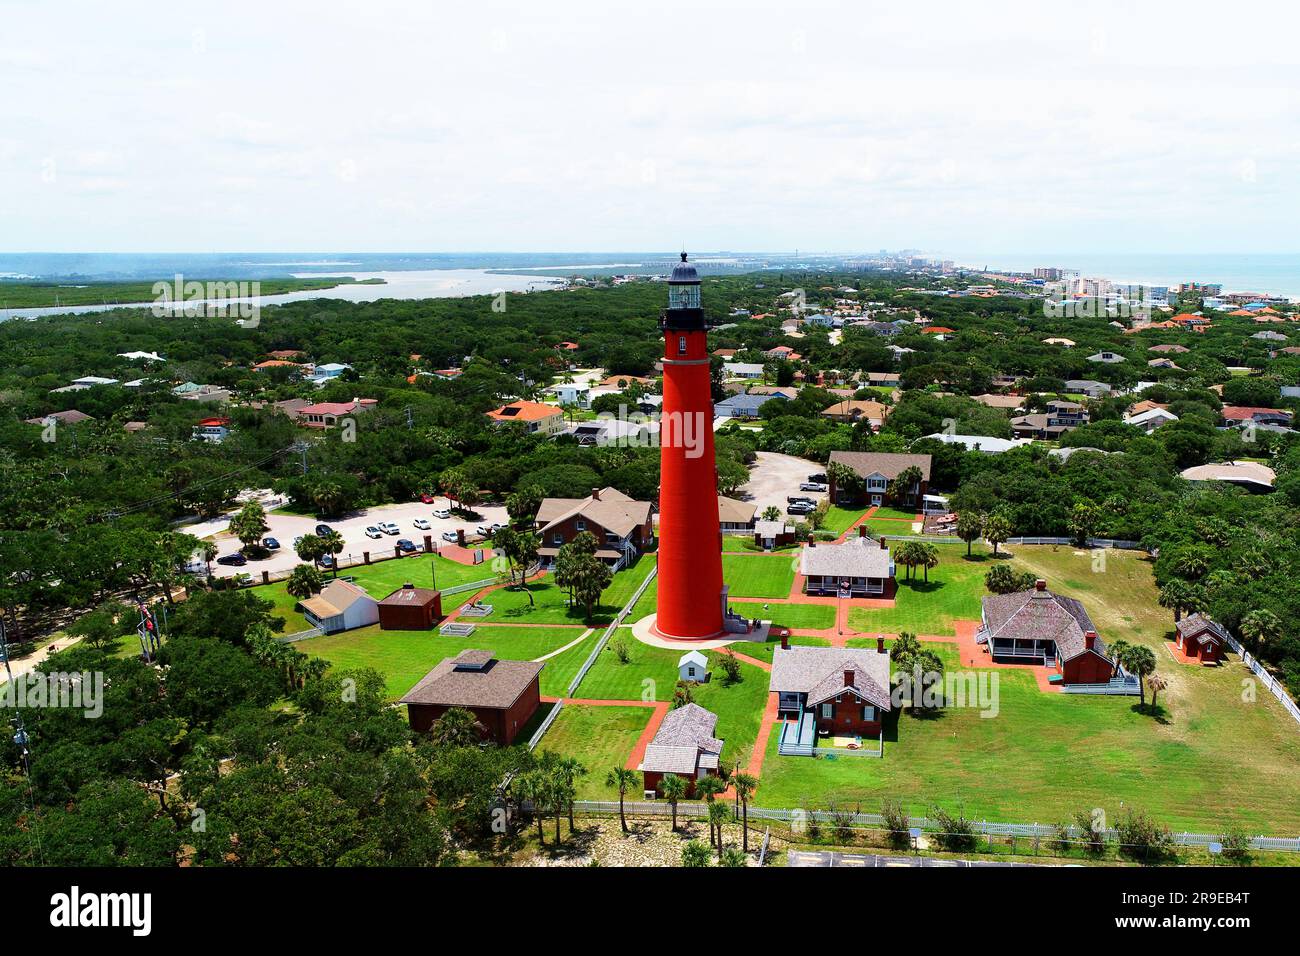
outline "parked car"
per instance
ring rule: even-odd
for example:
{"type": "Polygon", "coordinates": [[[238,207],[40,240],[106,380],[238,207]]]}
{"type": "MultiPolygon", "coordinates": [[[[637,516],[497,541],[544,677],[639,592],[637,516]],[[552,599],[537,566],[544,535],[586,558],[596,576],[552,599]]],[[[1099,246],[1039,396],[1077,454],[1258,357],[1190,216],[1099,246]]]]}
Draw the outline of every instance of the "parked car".
{"type": "Polygon", "coordinates": [[[396,541],[396,546],[399,551],[404,554],[410,554],[417,553],[420,549],[415,543],[408,539],[403,538],[396,541]]]}
{"type": "Polygon", "coordinates": [[[240,552],[236,552],[231,554],[219,557],[217,561],[218,564],[228,566],[243,566],[247,564],[247,558],[240,552]]]}
{"type": "Polygon", "coordinates": [[[439,519],[448,519],[452,516],[450,510],[446,508],[436,508],[432,512],[433,517],[439,519]]]}
{"type": "Polygon", "coordinates": [[[333,530],[331,526],[322,523],[315,526],[314,533],[318,536],[324,536],[330,534],[333,530]]]}
{"type": "Polygon", "coordinates": [[[828,485],[818,482],[809,482],[800,483],[799,491],[824,492],[828,490],[828,485]]]}
{"type": "Polygon", "coordinates": [[[426,493],[420,495],[420,501],[425,504],[430,504],[434,502],[435,498],[426,493]]]}
{"type": "Polygon", "coordinates": [[[394,522],[382,522],[378,524],[379,530],[388,535],[397,535],[401,532],[399,528],[394,522]]]}
{"type": "Polygon", "coordinates": [[[272,552],[280,550],[281,545],[275,537],[264,537],[262,544],[265,549],[272,552]]]}
{"type": "Polygon", "coordinates": [[[810,514],[815,510],[815,506],[805,501],[797,501],[788,505],[787,510],[787,514],[794,515],[806,515],[810,514]]]}
{"type": "Polygon", "coordinates": [[[384,535],[379,528],[375,526],[369,526],[364,529],[365,536],[372,539],[378,539],[384,535]]]}
{"type": "Polygon", "coordinates": [[[477,530],[478,534],[486,538],[490,538],[498,531],[502,529],[505,525],[498,523],[494,523],[490,525],[480,525],[477,530]]]}
{"type": "Polygon", "coordinates": [[[459,542],[459,535],[454,531],[446,531],[441,534],[442,540],[454,543],[459,542]]]}
{"type": "Polygon", "coordinates": [[[822,473],[823,474],[814,474],[807,476],[807,481],[811,483],[825,484],[828,482],[828,478],[826,474],[822,473]]]}
{"type": "Polygon", "coordinates": [[[804,504],[815,505],[815,501],[813,499],[806,496],[798,495],[800,496],[790,496],[786,499],[788,504],[804,504]]]}
{"type": "Polygon", "coordinates": [[[336,563],[332,555],[327,554],[320,557],[318,562],[321,568],[334,568],[336,563]]]}
{"type": "Polygon", "coordinates": [[[418,518],[413,520],[413,526],[418,530],[430,530],[431,525],[428,519],[418,518]]]}

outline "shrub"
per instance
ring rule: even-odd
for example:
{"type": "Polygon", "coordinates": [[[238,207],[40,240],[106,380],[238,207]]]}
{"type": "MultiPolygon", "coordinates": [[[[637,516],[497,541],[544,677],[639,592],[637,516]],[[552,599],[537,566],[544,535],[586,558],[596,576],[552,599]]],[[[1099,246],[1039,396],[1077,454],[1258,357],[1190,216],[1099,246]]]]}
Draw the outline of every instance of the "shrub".
{"type": "Polygon", "coordinates": [[[630,648],[626,639],[620,636],[614,639],[611,645],[611,648],[617,660],[620,664],[626,664],[630,662],[631,658],[631,653],[630,648]]]}
{"type": "Polygon", "coordinates": [[[910,847],[910,819],[897,801],[885,800],[882,806],[881,814],[884,819],[887,837],[890,846],[895,849],[905,849],[910,847]]]}
{"type": "Polygon", "coordinates": [[[1081,832],[1084,848],[1089,854],[1100,855],[1105,851],[1106,837],[1100,821],[1096,819],[1092,810],[1081,810],[1075,813],[1075,824],[1081,832]]]}
{"type": "Polygon", "coordinates": [[[969,851],[976,846],[977,840],[972,822],[966,819],[960,812],[955,816],[936,806],[931,812],[931,816],[939,826],[939,832],[935,834],[935,840],[941,848],[951,851],[969,851]]]}
{"type": "Polygon", "coordinates": [[[1246,832],[1238,827],[1233,827],[1224,833],[1220,841],[1223,848],[1222,855],[1231,862],[1241,865],[1249,863],[1252,857],[1250,839],[1246,832]]]}
{"type": "Polygon", "coordinates": [[[1174,844],[1172,834],[1168,826],[1158,823],[1142,811],[1135,811],[1129,808],[1116,826],[1121,852],[1130,857],[1150,862],[1166,858],[1172,855],[1174,844]]]}
{"type": "Polygon", "coordinates": [[[726,685],[730,685],[740,682],[743,678],[741,663],[734,653],[729,650],[725,650],[718,657],[718,662],[723,674],[723,680],[726,685]]]}

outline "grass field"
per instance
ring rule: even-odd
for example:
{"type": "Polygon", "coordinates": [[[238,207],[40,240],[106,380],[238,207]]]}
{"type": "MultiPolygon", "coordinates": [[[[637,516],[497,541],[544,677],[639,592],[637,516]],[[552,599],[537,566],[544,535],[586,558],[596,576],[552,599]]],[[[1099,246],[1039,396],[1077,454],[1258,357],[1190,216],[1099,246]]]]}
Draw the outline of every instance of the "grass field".
{"type": "Polygon", "coordinates": [[[956,619],[978,620],[980,616],[980,599],[987,593],[982,579],[994,562],[977,548],[972,558],[966,559],[964,544],[938,546],[941,563],[929,572],[929,583],[925,582],[919,568],[913,581],[904,581],[905,568],[899,568],[895,606],[891,609],[871,609],[855,608],[849,611],[848,623],[851,629],[858,632],[913,633],[944,636],[955,634],[952,623],[956,619]]]}
{"type": "Polygon", "coordinates": [[[590,622],[586,619],[585,607],[568,605],[567,593],[555,585],[553,576],[549,574],[526,586],[533,599],[521,588],[510,587],[493,590],[482,602],[493,606],[493,611],[484,621],[506,623],[573,624],[601,626],[609,623],[654,567],[653,558],[644,557],[633,567],[616,573],[610,586],[604,593],[600,604],[595,607],[590,622]]]}
{"type": "Polygon", "coordinates": [[[784,598],[788,596],[794,580],[792,557],[780,555],[723,555],[723,575],[731,597],[774,598],[784,598]]]}
{"type": "MultiPolygon", "coordinates": [[[[897,798],[918,815],[933,801],[977,818],[1054,823],[1078,810],[1101,806],[1114,820],[1125,807],[1140,807],[1176,829],[1215,830],[1237,823],[1255,832],[1287,834],[1300,830],[1300,730],[1265,691],[1252,703],[1242,701],[1242,681],[1251,675],[1239,662],[1218,669],[1176,665],[1162,644],[1173,619],[1156,604],[1149,562],[1130,552],[1106,552],[1104,570],[1094,573],[1091,554],[1060,547],[1016,547],[1015,564],[1047,579],[1050,589],[1083,600],[1103,637],[1151,645],[1170,687],[1160,696],[1161,714],[1139,712],[1136,699],[1042,693],[1028,672],[999,669],[998,716],[982,719],[976,709],[950,709],[935,717],[896,716],[887,726],[885,758],[829,761],[777,756],[774,741],[765,764],[758,802],[767,806],[798,806],[806,794],[813,802],[862,800],[864,809],[875,810],[883,798],[897,798]]],[[[953,650],[935,643],[952,668],[953,650]]]]}
{"type": "MultiPolygon", "coordinates": [[[[373,597],[380,599],[409,581],[419,587],[431,587],[435,581],[433,569],[436,565],[436,583],[441,588],[449,588],[454,586],[493,578],[494,574],[488,565],[469,566],[441,557],[422,556],[384,561],[373,565],[344,569],[341,577],[350,576],[373,597]]],[[[285,589],[286,582],[282,581],[250,589],[252,593],[275,604],[275,614],[286,619],[285,633],[291,633],[311,627],[305,619],[294,607],[298,600],[288,595],[285,589]]],[[[447,597],[443,612],[447,612],[461,599],[469,599],[469,592],[447,597]]],[[[332,579],[326,573],[324,581],[328,582],[332,579]]]]}
{"type": "Polygon", "coordinates": [[[832,505],[828,511],[821,529],[832,532],[837,535],[842,534],[855,522],[865,514],[867,508],[858,508],[848,509],[832,505]]]}
{"type": "MultiPolygon", "coordinates": [[[[736,652],[771,664],[775,650],[780,647],[780,640],[773,640],[765,643],[751,642],[737,642],[730,645],[736,652]]],[[[795,635],[788,640],[791,645],[802,646],[830,646],[830,642],[825,638],[802,636],[795,635]]]]}
{"type": "MultiPolygon", "coordinates": [[[[725,535],[722,540],[722,551],[729,552],[771,553],[756,545],[752,536],[725,535]]],[[[777,553],[791,553],[799,550],[800,546],[796,543],[773,549],[777,553]]]]}
{"type": "MultiPolygon", "coordinates": [[[[539,752],[549,750],[578,759],[588,771],[576,781],[578,799],[601,800],[617,799],[617,791],[605,786],[606,775],[616,766],[622,767],[653,714],[651,708],[634,706],[586,706],[566,703],[560,714],[548,730],[538,747],[539,752]]],[[[639,799],[638,791],[633,794],[639,799]]]]}
{"type": "MultiPolygon", "coordinates": [[[[749,613],[772,621],[774,626],[782,626],[794,629],[824,629],[834,627],[836,618],[836,608],[830,605],[816,604],[770,604],[767,611],[749,613]]],[[[750,607],[759,608],[763,606],[746,603],[738,603],[735,607],[743,613],[750,607]]]]}
{"type": "MultiPolygon", "coordinates": [[[[441,660],[469,648],[490,650],[503,659],[531,660],[551,652],[575,640],[585,632],[581,629],[569,627],[480,627],[467,638],[444,636],[434,631],[380,631],[378,625],[297,642],[294,646],[300,651],[323,659],[340,668],[372,668],[384,674],[390,699],[398,699],[441,660]]],[[[598,638],[594,632],[581,644],[546,662],[541,677],[542,694],[550,696],[561,695],[598,638]]]]}
{"type": "MultiPolygon", "coordinates": [[[[623,633],[631,656],[627,664],[620,663],[611,647],[604,650],[577,690],[577,697],[614,700],[648,700],[671,701],[677,679],[677,663],[682,651],[648,646],[623,633]]],[[[742,663],[743,680],[729,686],[723,682],[720,668],[716,664],[717,652],[709,651],[712,680],[693,689],[694,702],[718,715],[717,734],[725,740],[724,761],[747,760],[755,738],[768,691],[768,674],[759,668],[742,663]]]]}

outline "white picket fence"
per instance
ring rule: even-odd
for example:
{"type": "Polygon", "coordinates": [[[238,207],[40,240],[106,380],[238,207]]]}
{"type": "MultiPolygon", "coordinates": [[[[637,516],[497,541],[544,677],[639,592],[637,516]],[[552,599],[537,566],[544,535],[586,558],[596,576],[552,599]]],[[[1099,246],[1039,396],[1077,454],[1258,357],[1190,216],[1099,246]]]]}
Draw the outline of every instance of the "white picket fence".
{"type": "MultiPolygon", "coordinates": [[[[974,833],[990,837],[999,836],[1046,840],[1057,839],[1057,829],[1054,825],[1035,823],[1008,823],[984,821],[970,821],[974,833]]],[[[820,824],[837,824],[837,815],[824,811],[813,811],[763,808],[750,806],[747,813],[751,820],[772,820],[795,826],[805,826],[813,820],[820,824]]],[[[1257,850],[1300,853],[1300,838],[1257,835],[1251,838],[1251,846],[1257,850]]],[[[634,816],[671,817],[673,808],[666,800],[630,802],[625,803],[625,812],[634,816]]],[[[1183,831],[1172,833],[1174,844],[1184,846],[1203,846],[1222,841],[1222,835],[1183,831]]],[[[619,809],[618,801],[575,801],[575,809],[587,813],[616,814],[619,809]]],[[[882,828],[886,825],[883,816],[875,813],[857,813],[847,816],[849,825],[860,828],[882,828]]],[[[677,814],[679,818],[693,819],[707,816],[707,803],[696,801],[678,803],[677,814]]],[[[925,817],[910,817],[909,825],[931,832],[938,832],[938,824],[925,817]]],[[[1108,842],[1118,842],[1118,831],[1112,827],[1102,832],[1108,842]]],[[[1082,830],[1070,825],[1069,834],[1072,839],[1083,840],[1082,830]]]]}
{"type": "Polygon", "coordinates": [[[1271,692],[1295,721],[1300,725],[1300,708],[1289,696],[1284,686],[1265,670],[1263,666],[1244,648],[1236,638],[1228,633],[1227,638],[1230,648],[1239,655],[1242,661],[1271,692]]]}
{"type": "MultiPolygon", "coordinates": [[[[1108,549],[1141,550],[1141,543],[1136,541],[1117,539],[1089,538],[1085,547],[1092,549],[1108,549]]],[[[1007,539],[1005,543],[1011,545],[1019,544],[1030,545],[1073,545],[1073,539],[1068,537],[1015,537],[1007,539]]]]}

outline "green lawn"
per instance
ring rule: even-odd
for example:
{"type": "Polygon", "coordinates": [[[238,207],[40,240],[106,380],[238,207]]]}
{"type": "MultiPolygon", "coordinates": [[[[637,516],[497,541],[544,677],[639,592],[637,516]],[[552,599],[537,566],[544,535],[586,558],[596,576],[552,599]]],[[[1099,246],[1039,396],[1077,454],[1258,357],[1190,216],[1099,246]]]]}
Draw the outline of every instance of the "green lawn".
{"type": "Polygon", "coordinates": [[[829,508],[824,522],[820,530],[830,531],[838,535],[842,534],[860,518],[865,514],[867,508],[856,508],[848,509],[833,505],[829,508]]]}
{"type": "Polygon", "coordinates": [[[873,536],[877,537],[894,535],[895,536],[901,535],[905,536],[914,534],[913,524],[907,521],[892,519],[885,519],[871,518],[866,521],[866,525],[873,536]]]}
{"type": "Polygon", "coordinates": [[[723,576],[731,597],[783,598],[788,596],[794,580],[793,557],[784,555],[723,555],[723,576]]]}
{"type": "MultiPolygon", "coordinates": [[[[682,651],[652,647],[639,642],[628,633],[620,632],[631,655],[627,664],[620,663],[612,647],[608,645],[576,691],[576,696],[589,699],[671,701],[677,680],[677,664],[682,651]]],[[[730,763],[736,759],[747,760],[755,738],[768,691],[768,674],[755,666],[742,663],[743,679],[732,685],[726,685],[716,661],[719,651],[708,651],[712,680],[693,688],[694,701],[719,716],[717,734],[727,741],[723,759],[730,763]]]]}
{"type": "Polygon", "coordinates": [[[751,616],[758,616],[772,621],[774,626],[782,626],[793,629],[824,629],[834,627],[836,618],[836,608],[830,605],[816,604],[768,604],[768,610],[760,613],[757,609],[763,606],[746,602],[735,605],[736,609],[751,616]],[[752,606],[755,611],[748,611],[752,606]]]}
{"type": "MultiPolygon", "coordinates": [[[[577,780],[578,799],[617,800],[617,791],[605,786],[606,776],[612,768],[624,766],[635,744],[652,716],[650,707],[624,706],[589,706],[566,704],[539,744],[538,751],[549,750],[578,759],[589,772],[577,780]]],[[[639,788],[629,797],[640,799],[639,788]]]]}
{"type": "Polygon", "coordinates": [[[917,569],[915,578],[909,582],[903,579],[906,569],[899,567],[895,607],[891,609],[850,609],[848,621],[851,629],[858,632],[913,633],[933,635],[951,635],[955,633],[951,622],[956,619],[978,620],[980,616],[980,599],[987,593],[982,579],[994,562],[977,548],[972,559],[966,559],[964,543],[953,545],[937,545],[940,553],[940,564],[929,572],[929,583],[925,582],[921,570],[917,569]]]}
{"type": "MultiPolygon", "coordinates": [[[[979,819],[1053,823],[1081,809],[1104,808],[1113,822],[1125,807],[1141,808],[1175,829],[1214,831],[1236,823],[1254,832],[1292,834],[1300,830],[1300,731],[1266,691],[1250,702],[1242,700],[1247,670],[1236,662],[1217,669],[1175,665],[1162,644],[1173,621],[1157,604],[1148,561],[1133,552],[1105,552],[1105,567],[1094,570],[1092,554],[1067,548],[1017,546],[1015,564],[1047,579],[1049,588],[1083,601],[1103,637],[1151,645],[1170,687],[1160,696],[1161,714],[1139,712],[1136,699],[1042,693],[1029,672],[998,669],[998,715],[983,719],[976,708],[952,708],[932,717],[895,716],[886,726],[886,757],[830,761],[778,756],[773,736],[756,802],[763,806],[799,807],[806,796],[815,805],[861,801],[864,810],[876,810],[884,798],[899,799],[912,814],[922,814],[934,802],[979,819]]],[[[934,644],[951,670],[957,666],[953,647],[934,644]]],[[[873,645],[872,638],[859,638],[849,643],[873,645]]]]}
{"type": "MultiPolygon", "coordinates": [[[[495,577],[488,563],[470,567],[440,556],[418,556],[380,562],[374,565],[343,569],[341,576],[351,577],[373,597],[381,599],[407,582],[423,587],[433,587],[435,565],[437,585],[442,589],[495,577]]],[[[275,614],[286,619],[285,633],[303,630],[310,626],[302,615],[293,608],[298,601],[285,592],[286,582],[282,581],[251,589],[254,594],[275,604],[275,614]]],[[[444,612],[449,612],[459,601],[466,600],[472,595],[468,591],[445,598],[444,612]]],[[[331,578],[327,573],[324,578],[327,583],[331,578]]]]}
{"type": "MultiPolygon", "coordinates": [[[[781,646],[780,640],[772,640],[764,643],[754,642],[737,642],[729,645],[737,653],[770,663],[773,659],[774,651],[781,646]]],[[[830,646],[830,642],[824,638],[794,635],[789,640],[789,644],[799,646],[830,646]]]]}
{"type": "Polygon", "coordinates": [[[591,620],[587,621],[585,608],[568,606],[566,592],[555,585],[553,576],[549,574],[527,586],[527,590],[511,587],[494,590],[483,600],[494,607],[492,614],[482,620],[505,623],[576,624],[602,626],[608,624],[654,567],[654,558],[644,557],[633,567],[616,573],[610,587],[603,593],[601,603],[594,608],[591,620]],[[531,605],[528,591],[533,596],[531,605]]]}
{"type": "Polygon", "coordinates": [[[882,506],[877,508],[873,518],[885,519],[906,520],[910,521],[915,520],[919,512],[910,510],[896,508],[888,506],[882,506]]]}
{"type": "MultiPolygon", "coordinates": [[[[752,536],[724,535],[722,545],[722,551],[729,552],[771,553],[756,545],[752,536]]],[[[796,543],[773,549],[777,553],[787,553],[797,551],[800,546],[796,543]]]]}
{"type": "MultiPolygon", "coordinates": [[[[435,631],[381,631],[376,625],[337,634],[312,638],[292,645],[297,649],[312,656],[321,658],[340,668],[370,667],[385,675],[389,697],[398,699],[441,660],[469,648],[490,650],[503,659],[532,660],[560,648],[582,635],[582,630],[569,627],[480,627],[468,638],[444,636],[435,631]]],[[[546,662],[541,677],[542,694],[550,696],[562,694],[598,636],[594,634],[580,645],[546,662]]]]}

